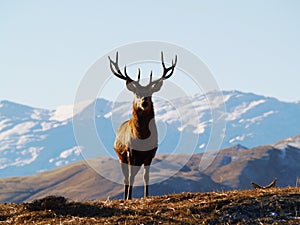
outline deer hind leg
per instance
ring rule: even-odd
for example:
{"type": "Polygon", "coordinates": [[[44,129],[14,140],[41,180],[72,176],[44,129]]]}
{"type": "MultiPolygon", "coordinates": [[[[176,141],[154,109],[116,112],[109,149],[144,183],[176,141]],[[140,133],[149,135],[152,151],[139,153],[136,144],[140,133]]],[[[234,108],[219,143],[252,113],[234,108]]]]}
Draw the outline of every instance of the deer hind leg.
{"type": "Polygon", "coordinates": [[[150,166],[144,166],[144,177],[143,175],[144,181],[144,198],[148,197],[149,193],[148,192],[149,178],[150,166]]]}
{"type": "Polygon", "coordinates": [[[124,177],[124,200],[127,200],[128,196],[129,182],[129,165],[125,163],[122,163],[121,161],[121,167],[124,177]]]}
{"type": "Polygon", "coordinates": [[[130,165],[129,168],[129,186],[128,195],[128,199],[132,199],[132,193],[133,185],[135,177],[138,172],[140,168],[140,166],[138,166],[130,165]]]}

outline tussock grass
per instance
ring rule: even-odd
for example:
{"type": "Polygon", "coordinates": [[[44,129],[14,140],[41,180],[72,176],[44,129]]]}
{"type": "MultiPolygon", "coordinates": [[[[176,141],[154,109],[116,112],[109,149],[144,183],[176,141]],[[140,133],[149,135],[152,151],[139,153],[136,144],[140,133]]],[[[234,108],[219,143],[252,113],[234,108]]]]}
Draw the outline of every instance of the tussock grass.
{"type": "Polygon", "coordinates": [[[87,202],[74,202],[63,197],[59,196],[51,196],[28,203],[14,204],[0,204],[0,224],[110,224],[300,224],[300,187],[293,188],[289,188],[274,188],[266,190],[251,190],[218,192],[196,193],[185,193],[161,196],[156,196],[145,199],[134,199],[129,201],[117,200],[100,201],[96,200],[87,202]]]}

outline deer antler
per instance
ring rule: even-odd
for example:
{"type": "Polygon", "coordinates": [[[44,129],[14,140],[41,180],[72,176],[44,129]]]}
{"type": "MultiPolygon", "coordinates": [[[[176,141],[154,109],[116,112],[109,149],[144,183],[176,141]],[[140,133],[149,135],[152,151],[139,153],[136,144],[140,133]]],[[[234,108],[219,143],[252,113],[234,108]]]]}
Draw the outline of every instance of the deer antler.
{"type": "Polygon", "coordinates": [[[275,187],[277,180],[277,178],[275,178],[270,184],[266,186],[262,186],[257,184],[253,182],[251,182],[252,185],[254,189],[267,189],[275,187]]]}
{"type": "MultiPolygon", "coordinates": [[[[118,52],[116,52],[116,58],[115,63],[108,55],[108,57],[110,61],[110,67],[111,71],[115,74],[114,75],[121,79],[126,80],[128,82],[133,82],[134,80],[128,76],[130,75],[127,74],[126,65],[124,68],[124,74],[120,71],[118,63],[118,52]]],[[[140,69],[138,69],[138,81],[136,82],[139,82],[140,78],[140,69]]]]}
{"type": "Polygon", "coordinates": [[[177,55],[175,55],[175,61],[172,60],[172,66],[168,68],[166,68],[163,57],[163,52],[161,52],[161,58],[163,69],[163,74],[161,78],[165,80],[166,79],[167,79],[172,76],[172,75],[174,71],[174,69],[177,63],[177,55]],[[170,75],[167,75],[169,71],[172,71],[168,74],[170,75]]]}
{"type": "MultiPolygon", "coordinates": [[[[161,54],[161,61],[163,69],[163,73],[161,77],[158,79],[154,81],[152,81],[152,72],[151,70],[150,77],[150,81],[148,85],[144,86],[143,87],[149,89],[147,90],[153,93],[159,91],[161,87],[163,82],[162,81],[167,79],[171,77],[174,71],[175,67],[177,63],[177,55],[175,55],[175,59],[173,61],[172,59],[172,64],[170,67],[166,67],[164,62],[163,53],[162,51],[161,54]]],[[[108,57],[110,61],[110,68],[114,75],[121,79],[125,80],[127,85],[131,85],[126,87],[132,91],[136,90],[137,87],[142,87],[139,83],[140,81],[140,69],[138,69],[138,79],[139,80],[135,81],[127,74],[126,66],[124,66],[124,73],[122,73],[119,67],[118,62],[118,52],[116,52],[116,59],[114,62],[108,55],[108,57]]]]}
{"type": "Polygon", "coordinates": [[[161,77],[158,79],[154,81],[152,81],[152,72],[151,70],[150,77],[150,81],[148,85],[148,86],[152,86],[158,83],[171,77],[174,71],[175,67],[177,63],[177,55],[175,55],[175,60],[172,60],[172,66],[171,66],[167,68],[165,65],[163,56],[163,52],[161,52],[161,61],[163,69],[163,73],[161,77]]]}

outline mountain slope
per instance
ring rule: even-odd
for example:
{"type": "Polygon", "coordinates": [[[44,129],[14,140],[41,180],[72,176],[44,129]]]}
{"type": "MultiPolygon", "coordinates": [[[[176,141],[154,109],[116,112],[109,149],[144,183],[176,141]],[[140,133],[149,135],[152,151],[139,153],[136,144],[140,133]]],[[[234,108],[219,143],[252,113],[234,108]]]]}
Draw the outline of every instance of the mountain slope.
{"type": "MultiPolygon", "coordinates": [[[[61,106],[54,110],[37,109],[7,101],[0,101],[0,177],[19,176],[34,174],[38,172],[50,170],[74,162],[82,160],[81,150],[86,158],[92,158],[105,155],[116,157],[112,147],[115,135],[115,129],[125,120],[129,118],[131,111],[131,102],[115,103],[99,98],[96,102],[82,102],[76,108],[74,117],[83,124],[83,129],[90,131],[95,126],[97,138],[103,143],[102,147],[87,138],[86,144],[77,143],[73,131],[73,106],[61,106]]],[[[227,111],[224,116],[226,123],[226,132],[222,146],[224,148],[240,144],[251,148],[260,145],[273,143],[284,138],[300,134],[300,104],[281,102],[276,99],[237,91],[224,91],[223,96],[227,111]]],[[[218,108],[220,99],[215,99],[214,91],[206,95],[200,94],[193,96],[187,100],[186,98],[174,99],[171,103],[158,98],[154,100],[159,136],[159,153],[198,153],[206,150],[207,144],[210,139],[210,134],[212,126],[211,108],[218,108]],[[196,141],[187,150],[186,147],[189,141],[188,137],[196,141]],[[190,113],[194,111],[197,115],[197,119],[190,113]],[[212,99],[210,105],[207,99],[212,99]],[[178,144],[185,141],[182,146],[178,144]]]]}
{"type": "MultiPolygon", "coordinates": [[[[185,165],[183,162],[186,155],[176,154],[171,157],[167,154],[159,154],[155,159],[151,168],[150,182],[152,182],[150,189],[150,195],[162,195],[174,193],[189,192],[199,192],[236,189],[247,189],[252,188],[250,182],[254,182],[262,185],[266,185],[276,177],[278,178],[277,186],[281,187],[292,186],[296,186],[300,175],[300,149],[295,147],[290,147],[295,143],[299,142],[300,136],[281,141],[280,148],[276,148],[277,144],[257,147],[249,149],[240,146],[236,146],[218,151],[206,153],[206,159],[211,157],[211,163],[207,168],[200,170],[199,165],[204,156],[203,153],[193,154],[185,165]],[[166,167],[159,167],[158,164],[163,161],[166,167]],[[179,169],[177,165],[181,165],[179,169]]],[[[123,187],[122,182],[123,178],[120,174],[120,167],[117,161],[107,157],[99,157],[88,161],[89,165],[93,165],[93,167],[88,166],[86,161],[81,161],[50,171],[34,175],[24,177],[0,178],[0,202],[16,202],[29,201],[49,195],[58,195],[77,200],[83,200],[115,198],[123,198],[123,187]],[[117,177],[118,183],[109,181],[95,171],[101,171],[101,174],[110,174],[110,177],[117,177]]],[[[143,190],[142,186],[136,186],[133,191],[134,197],[143,197],[143,190]]],[[[142,170],[140,170],[135,180],[135,185],[143,185],[142,176],[142,170]]]]}

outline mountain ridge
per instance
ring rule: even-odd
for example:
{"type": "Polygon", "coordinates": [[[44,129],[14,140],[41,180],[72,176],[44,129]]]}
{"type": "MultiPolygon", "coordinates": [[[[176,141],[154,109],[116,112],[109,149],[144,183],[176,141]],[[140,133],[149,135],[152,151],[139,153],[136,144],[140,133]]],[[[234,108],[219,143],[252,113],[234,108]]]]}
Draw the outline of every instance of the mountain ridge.
{"type": "MultiPolygon", "coordinates": [[[[77,142],[73,129],[74,129],[71,112],[74,110],[72,105],[59,107],[55,110],[41,109],[6,101],[0,101],[0,177],[17,176],[23,176],[53,169],[86,158],[85,152],[91,152],[87,158],[92,158],[103,155],[115,156],[112,146],[114,141],[116,127],[131,116],[131,102],[114,103],[104,99],[99,99],[94,102],[84,102],[78,106],[75,116],[85,123],[86,121],[93,120],[98,137],[102,140],[104,146],[94,151],[93,146],[84,146],[77,142]],[[92,111],[94,118],[89,117],[92,111]]],[[[271,144],[277,141],[300,133],[300,104],[282,102],[275,98],[262,96],[238,91],[223,91],[223,96],[227,111],[224,115],[226,126],[226,132],[221,149],[239,144],[248,148],[264,144],[271,144]]],[[[159,153],[189,153],[193,152],[198,153],[206,150],[207,144],[210,139],[210,133],[212,125],[211,109],[219,105],[208,105],[207,96],[200,93],[190,97],[189,103],[183,99],[172,99],[172,104],[160,99],[154,99],[159,138],[159,153]],[[183,135],[198,137],[194,149],[178,149],[178,141],[183,135]],[[190,111],[194,111],[198,114],[196,120],[191,115],[190,111]],[[180,116],[177,111],[182,111],[180,116]]],[[[210,98],[214,101],[214,93],[208,93],[210,98]]],[[[84,127],[89,131],[89,127],[84,127]]]]}

